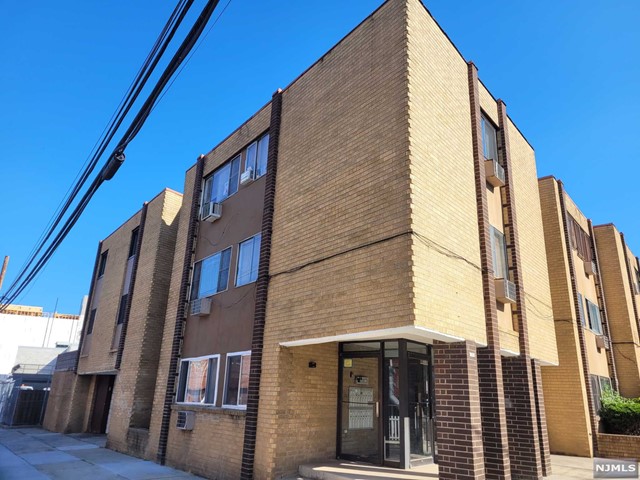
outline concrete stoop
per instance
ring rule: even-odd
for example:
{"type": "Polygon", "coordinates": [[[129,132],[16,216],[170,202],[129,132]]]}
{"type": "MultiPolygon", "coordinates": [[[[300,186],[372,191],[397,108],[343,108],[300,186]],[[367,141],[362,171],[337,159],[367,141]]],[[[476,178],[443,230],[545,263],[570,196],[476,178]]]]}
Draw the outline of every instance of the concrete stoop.
{"type": "Polygon", "coordinates": [[[438,478],[438,467],[434,464],[427,465],[408,470],[400,470],[395,468],[383,467],[364,463],[335,460],[313,464],[300,465],[298,472],[299,476],[294,478],[301,480],[379,480],[383,479],[412,480],[425,480],[438,478]]]}

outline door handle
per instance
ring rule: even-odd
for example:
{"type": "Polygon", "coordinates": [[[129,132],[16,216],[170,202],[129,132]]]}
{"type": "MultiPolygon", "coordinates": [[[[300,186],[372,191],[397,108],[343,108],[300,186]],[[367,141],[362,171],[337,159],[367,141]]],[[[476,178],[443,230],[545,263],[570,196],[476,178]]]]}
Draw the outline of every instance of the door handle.
{"type": "Polygon", "coordinates": [[[376,418],[379,418],[379,401],[377,401],[375,402],[376,418]]]}

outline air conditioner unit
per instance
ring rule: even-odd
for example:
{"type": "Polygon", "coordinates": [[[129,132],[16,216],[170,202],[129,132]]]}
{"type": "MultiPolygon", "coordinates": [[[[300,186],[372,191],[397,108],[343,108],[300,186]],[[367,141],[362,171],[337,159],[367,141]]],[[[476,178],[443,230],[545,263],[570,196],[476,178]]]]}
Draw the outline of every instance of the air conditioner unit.
{"type": "Polygon", "coordinates": [[[487,159],[485,162],[485,167],[486,181],[495,187],[501,187],[505,185],[505,172],[503,167],[495,160],[491,159],[487,159]]]}
{"type": "Polygon", "coordinates": [[[181,430],[191,431],[194,427],[195,423],[195,412],[191,411],[177,411],[177,416],[176,427],[181,430]]]}
{"type": "Polygon", "coordinates": [[[495,285],[496,299],[503,304],[508,303],[516,303],[516,287],[514,283],[506,279],[502,278],[495,278],[495,285]]]}
{"type": "Polygon", "coordinates": [[[596,267],[595,262],[591,261],[584,261],[584,267],[585,273],[589,276],[594,276],[597,270],[596,267]]]}
{"type": "Polygon", "coordinates": [[[209,202],[204,204],[202,208],[201,215],[201,220],[211,222],[218,220],[221,216],[222,212],[222,205],[219,203],[213,203],[209,202]]]}
{"type": "Polygon", "coordinates": [[[602,349],[609,350],[610,348],[610,342],[609,338],[605,335],[600,335],[596,336],[596,345],[598,349],[602,349]]]}
{"type": "Polygon", "coordinates": [[[210,314],[211,306],[211,298],[201,298],[199,299],[195,299],[190,302],[190,314],[193,316],[206,316],[210,314]]]}
{"type": "Polygon", "coordinates": [[[255,180],[255,176],[253,168],[249,167],[241,174],[240,180],[240,184],[243,185],[247,185],[254,181],[255,180]]]}

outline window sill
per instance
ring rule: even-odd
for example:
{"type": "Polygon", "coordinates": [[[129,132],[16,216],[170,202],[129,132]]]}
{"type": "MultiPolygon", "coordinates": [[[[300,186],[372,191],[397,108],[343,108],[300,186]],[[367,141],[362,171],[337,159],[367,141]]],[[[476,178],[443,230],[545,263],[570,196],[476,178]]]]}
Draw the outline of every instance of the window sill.
{"type": "Polygon", "coordinates": [[[189,404],[175,403],[170,407],[174,411],[179,411],[177,410],[199,412],[217,415],[225,415],[235,417],[246,417],[246,409],[240,409],[221,407],[210,405],[199,405],[189,404]]]}

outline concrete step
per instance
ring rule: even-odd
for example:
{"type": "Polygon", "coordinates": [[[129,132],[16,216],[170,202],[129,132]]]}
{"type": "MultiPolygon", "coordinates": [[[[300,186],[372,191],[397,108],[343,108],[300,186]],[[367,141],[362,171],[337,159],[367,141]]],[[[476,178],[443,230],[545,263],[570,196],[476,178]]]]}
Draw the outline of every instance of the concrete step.
{"type": "Polygon", "coordinates": [[[429,465],[423,466],[410,470],[402,470],[391,468],[356,462],[334,460],[320,463],[300,465],[298,471],[302,478],[312,480],[375,480],[419,480],[438,479],[438,474],[437,465],[429,465]]]}

